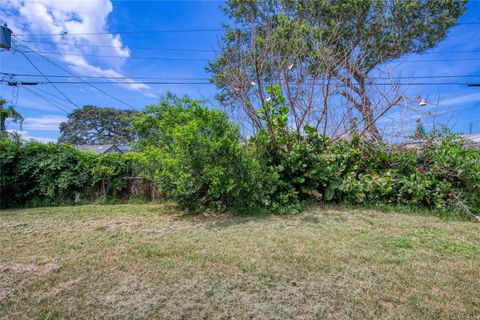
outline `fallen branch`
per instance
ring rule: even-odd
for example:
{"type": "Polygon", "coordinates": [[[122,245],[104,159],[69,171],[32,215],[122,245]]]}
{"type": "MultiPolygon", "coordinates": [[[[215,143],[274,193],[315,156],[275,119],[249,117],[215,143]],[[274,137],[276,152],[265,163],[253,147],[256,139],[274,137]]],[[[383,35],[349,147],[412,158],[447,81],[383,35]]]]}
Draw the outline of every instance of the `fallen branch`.
{"type": "Polygon", "coordinates": [[[470,219],[475,221],[480,222],[480,216],[478,216],[474,214],[470,211],[470,209],[463,201],[458,194],[454,194],[455,197],[459,206],[465,213],[470,219]]]}

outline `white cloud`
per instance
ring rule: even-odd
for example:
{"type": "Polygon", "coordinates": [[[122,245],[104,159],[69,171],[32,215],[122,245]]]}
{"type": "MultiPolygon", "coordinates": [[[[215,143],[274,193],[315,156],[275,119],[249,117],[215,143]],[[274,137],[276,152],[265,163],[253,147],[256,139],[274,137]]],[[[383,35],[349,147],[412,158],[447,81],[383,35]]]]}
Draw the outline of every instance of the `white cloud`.
{"type": "MultiPolygon", "coordinates": [[[[68,64],[70,68],[80,75],[114,77],[120,77],[124,76],[117,71],[130,55],[130,49],[124,44],[120,35],[109,33],[108,18],[113,9],[112,2],[108,0],[104,1],[69,1],[47,0],[26,1],[22,0],[0,0],[0,22],[11,22],[10,26],[16,34],[54,34],[50,36],[35,38],[19,37],[24,40],[40,40],[44,42],[53,42],[79,44],[90,46],[61,45],[59,44],[53,45],[53,49],[64,54],[55,56],[68,64]],[[94,58],[83,56],[92,55],[119,56],[126,59],[94,58]],[[86,34],[98,32],[106,34],[92,35],[86,34]],[[57,35],[66,32],[73,35],[57,35]],[[75,56],[66,54],[75,54],[75,56]]],[[[45,51],[52,51],[52,44],[24,43],[23,44],[36,50],[45,51]]],[[[120,85],[132,90],[143,91],[150,89],[148,85],[131,83],[120,85]]],[[[134,82],[130,78],[124,82],[134,82]]]]}
{"type": "Polygon", "coordinates": [[[52,142],[56,142],[57,139],[44,137],[35,136],[31,136],[28,132],[29,131],[22,130],[24,131],[16,130],[7,130],[11,133],[16,133],[20,135],[23,139],[28,140],[28,141],[33,140],[44,143],[52,142]]]}
{"type": "Polygon", "coordinates": [[[25,119],[23,127],[28,130],[52,131],[58,131],[60,122],[68,121],[66,117],[55,115],[44,115],[46,116],[39,117],[33,118],[35,117],[30,117],[25,119]]]}
{"type": "Polygon", "coordinates": [[[151,98],[159,99],[160,98],[156,95],[152,93],[146,93],[145,96],[151,98]]]}
{"type": "Polygon", "coordinates": [[[479,102],[480,100],[480,93],[476,92],[478,93],[465,94],[452,97],[444,99],[440,103],[441,106],[451,106],[453,105],[458,106],[462,106],[466,104],[466,103],[475,102],[479,102]]]}
{"type": "MultiPolygon", "coordinates": [[[[72,64],[72,69],[78,73],[83,74],[87,74],[90,76],[115,77],[114,78],[123,76],[122,74],[114,70],[110,69],[103,69],[92,65],[87,62],[84,57],[63,56],[65,61],[72,64]]],[[[142,84],[134,83],[129,84],[122,84],[121,86],[136,90],[149,89],[149,86],[142,84]]],[[[131,79],[126,78],[121,80],[124,82],[135,82],[131,79]]],[[[146,92],[145,95],[149,95],[146,92]]]]}

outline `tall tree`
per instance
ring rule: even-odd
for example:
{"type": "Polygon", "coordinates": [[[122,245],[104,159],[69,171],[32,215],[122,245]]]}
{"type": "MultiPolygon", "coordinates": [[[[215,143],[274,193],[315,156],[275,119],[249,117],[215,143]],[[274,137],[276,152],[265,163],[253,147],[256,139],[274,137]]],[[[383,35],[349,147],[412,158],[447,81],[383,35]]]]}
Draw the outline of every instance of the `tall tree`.
{"type": "Polygon", "coordinates": [[[88,105],[73,111],[68,116],[68,121],[60,124],[61,135],[59,139],[59,143],[66,143],[78,145],[83,144],[127,144],[136,140],[136,135],[130,127],[132,117],[138,113],[138,111],[130,110],[122,110],[111,108],[104,108],[88,105]]]}
{"type": "Polygon", "coordinates": [[[280,82],[290,108],[290,125],[299,131],[307,124],[324,129],[323,133],[333,135],[348,133],[353,119],[357,118],[355,128],[377,140],[382,139],[375,123],[383,115],[406,98],[392,78],[391,85],[383,86],[377,85],[373,77],[391,77],[385,64],[410,53],[422,53],[438,44],[465,11],[466,0],[254,0],[228,0],[224,9],[227,15],[234,23],[233,27],[227,27],[223,48],[216,60],[211,62],[207,70],[212,73],[212,81],[222,90],[218,97],[224,105],[241,107],[255,128],[265,126],[257,112],[269,98],[263,87],[280,82]]]}
{"type": "Polygon", "coordinates": [[[9,118],[12,122],[17,123],[22,127],[24,119],[21,114],[16,111],[14,107],[10,105],[6,106],[7,101],[5,99],[1,98],[0,99],[0,134],[5,137],[8,136],[8,132],[6,126],[6,122],[9,118]]]}
{"type": "Polygon", "coordinates": [[[151,146],[160,147],[164,147],[172,142],[170,137],[172,136],[170,131],[187,121],[191,121],[191,115],[188,110],[199,108],[204,104],[204,101],[191,99],[187,96],[180,97],[168,91],[164,96],[162,96],[158,105],[148,105],[143,112],[132,118],[132,128],[137,132],[138,138],[136,145],[137,149],[144,149],[151,146]],[[168,118],[167,122],[164,118],[168,118]]]}

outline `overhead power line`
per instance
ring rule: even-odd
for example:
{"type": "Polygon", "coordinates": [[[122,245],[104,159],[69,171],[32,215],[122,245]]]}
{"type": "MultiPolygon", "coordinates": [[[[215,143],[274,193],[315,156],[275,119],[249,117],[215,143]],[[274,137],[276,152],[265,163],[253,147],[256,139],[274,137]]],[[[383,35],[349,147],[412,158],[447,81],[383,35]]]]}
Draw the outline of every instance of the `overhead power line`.
{"type": "MultiPolygon", "coordinates": [[[[166,57],[140,56],[132,56],[126,57],[115,55],[105,55],[85,54],[71,53],[57,52],[41,51],[37,51],[38,53],[54,55],[80,56],[85,57],[109,58],[128,59],[154,60],[177,61],[211,61],[211,59],[201,58],[188,58],[166,57]]],[[[458,58],[456,59],[437,59],[415,60],[395,60],[387,61],[390,63],[422,63],[445,62],[470,61],[480,61],[480,58],[458,58]]]]}
{"type": "Polygon", "coordinates": [[[58,101],[60,101],[59,103],[63,104],[65,102],[69,103],[68,102],[68,101],[52,93],[42,89],[37,86],[33,88],[37,90],[38,91],[43,92],[45,94],[58,101]]]}
{"type": "Polygon", "coordinates": [[[37,92],[37,93],[47,97],[57,104],[64,107],[69,108],[69,106],[64,103],[68,103],[69,102],[65,100],[60,98],[53,94],[36,86],[37,87],[31,87],[27,89],[32,90],[37,92]]]}
{"type": "Polygon", "coordinates": [[[212,59],[198,58],[188,58],[166,57],[156,57],[148,56],[150,57],[138,56],[127,56],[125,57],[117,55],[105,55],[85,54],[69,53],[57,52],[41,51],[37,51],[38,53],[54,55],[61,55],[76,56],[91,57],[108,58],[127,59],[131,59],[154,60],[159,60],[186,61],[209,61],[212,59]]]}
{"type": "Polygon", "coordinates": [[[93,88],[107,96],[117,101],[130,107],[130,108],[134,108],[132,105],[122,100],[95,86],[89,82],[82,79],[82,78],[63,67],[32,49],[26,46],[23,46],[28,49],[48,62],[54,65],[65,72],[78,79],[84,84],[88,85],[93,88]]]}
{"type": "Polygon", "coordinates": [[[20,51],[20,52],[35,69],[46,79],[48,83],[52,85],[56,90],[76,108],[78,108],[78,106],[64,93],[52,82],[50,80],[32,61],[24,52],[20,51]]]}
{"type": "MultiPolygon", "coordinates": [[[[202,61],[206,62],[213,60],[208,58],[193,58],[171,57],[145,56],[130,56],[110,55],[106,55],[75,53],[64,52],[54,51],[37,51],[37,53],[55,55],[80,56],[85,57],[104,58],[127,59],[151,60],[178,61],[193,61],[191,62],[202,61]]],[[[424,63],[447,62],[476,61],[480,61],[480,58],[454,58],[452,59],[429,59],[399,60],[395,60],[387,61],[390,63],[424,63]]],[[[23,42],[27,41],[17,39],[17,41],[23,42]]],[[[173,51],[175,49],[170,49],[173,51]]]]}
{"type": "MultiPolygon", "coordinates": [[[[110,79],[114,80],[118,79],[122,80],[133,79],[146,79],[167,80],[211,80],[207,77],[193,77],[171,76],[160,77],[128,76],[115,77],[101,76],[79,76],[80,78],[89,79],[110,79]]],[[[12,73],[0,72],[0,73],[7,76],[22,77],[41,77],[37,74],[28,74],[24,73],[20,74],[12,73]]],[[[72,76],[64,75],[47,75],[48,77],[55,78],[72,78],[72,76]]]]}
{"type": "Polygon", "coordinates": [[[38,84],[38,82],[31,82],[21,81],[17,81],[9,80],[11,81],[6,81],[7,85],[10,86],[14,87],[21,86],[34,86],[38,84]]]}
{"type": "MultiPolygon", "coordinates": [[[[164,51],[187,52],[197,52],[214,53],[218,51],[211,49],[205,49],[183,48],[173,48],[151,47],[132,47],[128,46],[128,49],[139,50],[153,50],[164,51]]],[[[83,47],[106,48],[114,48],[121,49],[126,48],[121,46],[104,45],[84,44],[69,43],[61,42],[41,41],[29,40],[20,40],[23,42],[31,43],[50,44],[59,45],[72,46],[83,47]]],[[[473,51],[476,52],[480,52],[480,51],[473,51]]]]}
{"type": "MultiPolygon", "coordinates": [[[[208,81],[211,79],[208,77],[195,77],[183,76],[179,75],[175,76],[171,75],[172,76],[158,76],[154,77],[148,76],[123,76],[119,77],[99,76],[77,76],[85,79],[101,79],[122,80],[137,79],[160,80],[203,80],[208,81]]],[[[431,79],[454,78],[476,78],[480,77],[480,74],[472,74],[470,75],[434,75],[406,76],[382,77],[369,77],[369,79],[389,80],[404,79],[431,79]]],[[[40,77],[42,76],[37,74],[23,73],[14,73],[0,72],[2,74],[7,76],[20,77],[40,77]]],[[[46,75],[50,78],[72,78],[72,76],[66,75],[46,75]]],[[[274,79],[272,80],[283,81],[282,79],[274,79]]]]}
{"type": "MultiPolygon", "coordinates": [[[[30,37],[58,36],[81,36],[100,35],[123,34],[137,34],[160,33],[186,33],[209,32],[222,32],[226,30],[223,28],[196,28],[192,29],[169,29],[147,30],[134,30],[106,31],[90,32],[70,33],[66,31],[59,33],[32,34],[16,34],[17,36],[30,37]]],[[[480,22],[473,21],[475,22],[466,22],[456,23],[455,26],[470,25],[480,25],[480,22]]]]}
{"type": "MultiPolygon", "coordinates": [[[[117,84],[125,84],[164,85],[170,84],[173,85],[215,85],[208,81],[185,81],[185,79],[177,78],[178,81],[133,81],[132,78],[119,78],[114,80],[107,77],[104,78],[100,77],[96,77],[105,80],[111,79],[109,81],[91,81],[87,82],[80,76],[75,76],[81,81],[61,80],[54,81],[50,80],[47,82],[28,82],[32,85],[55,84],[83,84],[87,83],[91,85],[94,84],[104,84],[108,85],[117,84]]],[[[400,86],[418,86],[441,85],[452,85],[474,87],[480,86],[480,83],[470,82],[395,82],[393,78],[379,77],[375,80],[391,80],[386,82],[375,82],[371,81],[364,84],[366,85],[381,86],[379,85],[400,86]]],[[[306,82],[300,85],[323,85],[321,81],[316,82],[306,82]]],[[[9,80],[0,80],[0,82],[8,83],[12,81],[9,80]]],[[[345,85],[338,81],[337,86],[342,87],[345,85]]],[[[2,73],[11,76],[18,76],[18,75],[7,73],[2,73]]],[[[272,81],[285,81],[281,79],[272,79],[272,81]]],[[[69,77],[67,76],[57,76],[60,77],[69,77]]],[[[374,80],[374,78],[370,78],[369,80],[374,80]]],[[[94,87],[98,90],[101,89],[94,87]]],[[[401,78],[397,78],[398,81],[401,78]]]]}
{"type": "MultiPolygon", "coordinates": [[[[134,84],[157,85],[214,85],[213,83],[207,82],[185,82],[163,81],[94,81],[88,83],[93,84],[101,84],[105,85],[126,84],[134,84]]],[[[445,85],[466,86],[473,87],[480,86],[480,84],[474,83],[450,82],[415,82],[411,83],[391,82],[380,82],[376,83],[372,82],[364,85],[375,86],[387,85],[390,86],[424,86],[445,85]]],[[[85,84],[85,81],[52,81],[50,83],[58,84],[85,84]]],[[[316,83],[305,83],[302,85],[322,85],[322,82],[318,82],[316,83]]],[[[41,83],[43,82],[38,82],[37,85],[44,84],[49,84],[50,82],[41,83]]]]}
{"type": "MultiPolygon", "coordinates": [[[[126,48],[134,50],[151,50],[164,51],[187,52],[195,52],[216,53],[220,50],[208,49],[184,48],[174,48],[152,47],[141,47],[121,46],[105,45],[87,44],[77,43],[59,42],[49,41],[27,40],[19,40],[27,43],[36,43],[45,44],[60,45],[80,47],[105,48],[111,48],[122,49],[126,48]]],[[[425,53],[444,54],[451,54],[480,53],[480,50],[442,50],[440,51],[428,51],[425,53]]]]}
{"type": "Polygon", "coordinates": [[[58,105],[54,102],[50,100],[41,94],[38,93],[26,87],[24,89],[28,91],[36,96],[50,104],[53,107],[68,114],[69,112],[58,105]]]}
{"type": "Polygon", "coordinates": [[[121,31],[111,31],[107,32],[103,31],[97,32],[73,33],[70,33],[66,31],[61,33],[39,34],[16,34],[17,36],[28,37],[32,37],[55,36],[81,36],[100,35],[123,34],[138,34],[161,33],[186,33],[209,32],[220,32],[226,30],[222,28],[213,28],[211,29],[171,29],[149,30],[143,30],[121,31]]]}

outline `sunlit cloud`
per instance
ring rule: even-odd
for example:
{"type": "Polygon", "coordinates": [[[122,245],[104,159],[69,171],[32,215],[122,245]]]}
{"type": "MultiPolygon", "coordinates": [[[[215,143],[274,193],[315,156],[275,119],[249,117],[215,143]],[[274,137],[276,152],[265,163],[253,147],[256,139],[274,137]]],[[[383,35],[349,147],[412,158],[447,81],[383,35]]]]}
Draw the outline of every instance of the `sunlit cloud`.
{"type": "Polygon", "coordinates": [[[47,115],[39,117],[29,117],[25,119],[23,126],[24,129],[28,130],[51,131],[58,131],[60,122],[68,121],[66,117],[55,115],[47,115]]]}
{"type": "Polygon", "coordinates": [[[468,103],[475,102],[480,102],[480,92],[476,92],[478,93],[465,94],[461,94],[457,96],[450,97],[443,99],[440,103],[441,106],[463,106],[468,103]]]}
{"type": "MultiPolygon", "coordinates": [[[[104,1],[68,1],[46,0],[29,1],[13,0],[0,0],[0,5],[2,9],[0,13],[0,22],[14,22],[10,26],[18,37],[19,48],[27,50],[31,48],[40,51],[52,51],[61,52],[53,59],[59,59],[68,64],[72,71],[80,75],[108,77],[123,77],[124,75],[119,71],[121,67],[130,56],[130,49],[123,42],[122,37],[118,34],[109,33],[108,18],[113,9],[112,2],[108,0],[104,1]],[[42,42],[71,43],[71,45],[23,42],[21,40],[41,40],[42,42]],[[48,34],[51,36],[39,37],[31,37],[20,36],[23,34],[48,34]],[[113,59],[93,57],[89,55],[110,56],[122,57],[113,59]],[[103,33],[96,35],[90,33],[103,33]]],[[[148,94],[149,85],[134,83],[132,79],[123,79],[124,84],[118,84],[126,88],[148,94]]],[[[48,55],[49,59],[54,57],[48,55]]]]}
{"type": "Polygon", "coordinates": [[[43,137],[39,136],[34,136],[30,135],[28,131],[22,130],[8,130],[8,132],[13,133],[19,134],[24,140],[30,141],[32,140],[44,143],[55,142],[56,142],[56,139],[52,138],[43,137]]]}

